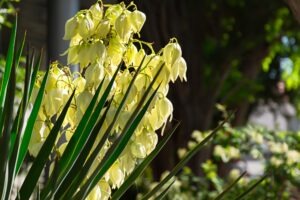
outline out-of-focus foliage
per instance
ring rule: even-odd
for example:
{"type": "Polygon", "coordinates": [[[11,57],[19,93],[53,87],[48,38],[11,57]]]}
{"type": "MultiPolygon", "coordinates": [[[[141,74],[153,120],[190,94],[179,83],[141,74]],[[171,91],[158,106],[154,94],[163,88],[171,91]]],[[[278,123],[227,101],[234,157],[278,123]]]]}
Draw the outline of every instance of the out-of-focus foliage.
{"type": "MultiPolygon", "coordinates": [[[[251,159],[259,160],[263,168],[257,168],[257,170],[262,170],[261,173],[269,173],[268,177],[249,194],[250,199],[275,199],[279,197],[286,200],[295,198],[299,196],[300,170],[299,162],[300,156],[300,133],[282,132],[271,132],[261,128],[249,126],[240,128],[233,128],[228,124],[223,130],[219,132],[214,142],[213,155],[212,160],[208,160],[201,166],[205,174],[205,178],[196,176],[188,167],[179,176],[177,182],[173,187],[167,198],[170,199],[209,199],[214,198],[220,193],[242,173],[245,169],[237,164],[239,160],[241,163],[247,159],[251,159]],[[227,166],[227,172],[222,176],[218,173],[227,166]]],[[[223,199],[232,199],[244,191],[257,180],[256,176],[245,175],[223,199]]],[[[203,133],[197,132],[193,133],[198,137],[202,137],[203,133]]],[[[180,150],[178,154],[182,154],[184,150],[180,150]]]]}
{"type": "Polygon", "coordinates": [[[280,78],[286,81],[288,90],[297,89],[300,82],[299,74],[300,70],[298,58],[299,52],[298,44],[300,40],[300,35],[298,25],[291,12],[285,4],[281,2],[267,2],[239,0],[228,0],[220,2],[203,1],[197,5],[206,9],[201,10],[207,18],[207,22],[204,21],[205,31],[201,30],[203,35],[203,42],[201,39],[201,53],[203,73],[199,74],[207,85],[207,88],[217,85],[220,79],[225,78],[217,97],[221,102],[234,107],[244,101],[252,103],[255,102],[258,93],[269,89],[267,85],[260,79],[264,78],[274,79],[274,74],[277,73],[275,78],[280,78]],[[249,12],[256,10],[255,15],[249,15],[249,12]],[[278,66],[280,64],[280,69],[276,71],[278,66]],[[259,72],[261,68],[264,72],[259,72]]]}
{"type": "MultiPolygon", "coordinates": [[[[10,17],[8,16],[13,16],[17,11],[13,3],[20,2],[20,0],[1,0],[0,3],[0,31],[2,28],[2,26],[9,27],[12,25],[8,18],[10,17]]],[[[17,97],[21,97],[21,90],[23,85],[25,74],[25,69],[22,67],[20,67],[18,71],[17,69],[16,76],[16,84],[17,92],[16,90],[17,97]]],[[[0,55],[0,78],[1,80],[5,69],[5,64],[6,60],[4,56],[2,55],[0,55]]],[[[22,63],[23,65],[24,63],[24,58],[20,58],[22,63]]]]}
{"type": "Polygon", "coordinates": [[[0,3],[0,28],[1,30],[2,26],[11,27],[12,25],[8,20],[7,18],[10,16],[15,14],[16,12],[16,10],[13,4],[15,2],[20,2],[20,0],[1,0],[0,3]]]}
{"type": "MultiPolygon", "coordinates": [[[[269,131],[264,128],[248,125],[243,127],[235,128],[228,123],[218,133],[213,141],[212,158],[200,165],[206,177],[196,176],[187,166],[183,171],[170,189],[167,199],[181,199],[185,200],[192,199],[209,199],[216,198],[228,185],[234,181],[245,171],[245,163],[248,161],[259,161],[258,166],[251,165],[256,168],[259,174],[268,174],[267,178],[252,191],[249,196],[250,199],[275,199],[279,198],[284,199],[298,199],[300,192],[299,188],[300,182],[300,132],[283,132],[269,131]]],[[[241,179],[224,197],[224,199],[232,199],[240,194],[257,181],[257,175],[248,174],[241,179]]],[[[180,158],[187,153],[191,148],[202,140],[209,132],[194,131],[192,134],[192,139],[189,143],[187,148],[179,149],[178,154],[180,158]]],[[[218,108],[222,110],[226,116],[225,108],[219,105],[218,108]]]]}
{"type": "MultiPolygon", "coordinates": [[[[252,71],[244,69],[246,66],[254,69],[260,65],[268,77],[274,75],[274,69],[269,65],[279,62],[279,58],[286,58],[292,62],[294,66],[284,66],[280,69],[279,76],[286,81],[289,89],[295,89],[300,84],[299,73],[298,60],[297,55],[299,54],[298,43],[300,36],[296,21],[295,21],[291,12],[287,7],[278,3],[269,4],[269,8],[261,12],[256,12],[255,16],[247,15],[250,10],[260,9],[265,7],[261,2],[255,1],[250,2],[242,0],[242,1],[229,0],[222,3],[223,4],[213,2],[205,3],[209,8],[206,12],[209,17],[213,17],[215,12],[221,13],[214,18],[214,29],[208,31],[212,32],[207,35],[203,44],[205,61],[206,63],[204,76],[206,77],[206,81],[211,82],[218,64],[220,68],[230,68],[227,78],[222,87],[219,97],[222,102],[231,105],[235,105],[245,100],[254,103],[258,93],[264,90],[266,87],[263,82],[255,77],[251,77],[245,76],[246,71],[252,71]],[[255,49],[261,55],[251,57],[255,49]],[[268,12],[273,13],[267,17],[268,12]],[[221,59],[214,60],[216,56],[221,59]],[[228,55],[227,57],[222,57],[222,55],[228,55]]],[[[290,65],[286,61],[285,65],[290,65]]]]}
{"type": "MultiPolygon", "coordinates": [[[[21,97],[21,91],[22,89],[25,76],[25,69],[23,67],[19,67],[19,68],[16,72],[16,81],[17,97],[21,97]]],[[[0,79],[2,78],[5,68],[5,59],[1,54],[0,56],[0,79]]],[[[23,66],[24,59],[25,58],[21,58],[21,62],[23,63],[21,63],[23,66]]],[[[1,82],[0,85],[1,87],[1,82]]]]}
{"type": "Polygon", "coordinates": [[[295,30],[294,31],[284,28],[291,23],[290,18],[290,11],[286,8],[282,8],[277,11],[275,19],[269,23],[265,25],[265,29],[267,33],[266,38],[267,41],[271,42],[271,45],[269,49],[269,53],[263,61],[262,66],[264,71],[272,71],[272,64],[279,65],[279,70],[272,73],[277,73],[276,76],[286,81],[287,89],[291,90],[298,88],[300,84],[299,75],[299,50],[298,43],[300,39],[300,35],[299,31],[295,30]]]}

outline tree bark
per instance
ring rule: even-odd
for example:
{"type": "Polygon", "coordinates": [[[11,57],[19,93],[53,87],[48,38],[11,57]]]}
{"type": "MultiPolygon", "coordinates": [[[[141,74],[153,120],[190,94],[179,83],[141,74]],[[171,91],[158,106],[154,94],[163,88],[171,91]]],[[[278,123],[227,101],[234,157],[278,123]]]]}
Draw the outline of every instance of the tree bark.
{"type": "Polygon", "coordinates": [[[288,5],[292,11],[294,16],[298,22],[299,24],[300,22],[300,1],[298,0],[285,0],[288,5]]]}

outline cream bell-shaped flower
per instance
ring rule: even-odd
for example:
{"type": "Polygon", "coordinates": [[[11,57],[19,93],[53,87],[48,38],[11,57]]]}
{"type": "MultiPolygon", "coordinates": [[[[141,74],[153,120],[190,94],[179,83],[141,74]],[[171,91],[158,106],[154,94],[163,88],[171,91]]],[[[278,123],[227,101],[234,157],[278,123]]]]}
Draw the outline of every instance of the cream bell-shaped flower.
{"type": "Polygon", "coordinates": [[[131,112],[126,110],[122,111],[124,112],[121,112],[118,120],[118,124],[121,130],[123,130],[127,122],[131,115],[131,112]]]}
{"type": "Polygon", "coordinates": [[[138,52],[138,51],[136,47],[133,43],[130,43],[127,47],[127,49],[123,59],[127,67],[129,67],[133,62],[133,60],[135,56],[138,52]]]}
{"type": "Polygon", "coordinates": [[[147,156],[147,152],[146,148],[143,144],[139,142],[133,141],[133,143],[131,145],[131,153],[137,158],[141,159],[146,157],[147,156]]]}
{"type": "Polygon", "coordinates": [[[123,11],[123,7],[119,4],[115,4],[117,5],[113,5],[109,7],[108,7],[105,13],[105,17],[110,20],[111,24],[115,24],[116,19],[120,16],[123,11]]]}
{"type": "Polygon", "coordinates": [[[105,180],[100,180],[102,181],[99,181],[98,185],[101,191],[101,200],[108,200],[110,198],[111,194],[111,189],[109,185],[105,180]]]}
{"type": "Polygon", "coordinates": [[[113,189],[118,188],[119,188],[124,181],[125,177],[125,175],[122,170],[118,161],[116,161],[110,168],[108,172],[109,172],[109,179],[111,183],[113,189]]]}
{"type": "Polygon", "coordinates": [[[29,151],[32,156],[36,157],[41,148],[43,144],[43,143],[48,136],[53,126],[54,125],[50,122],[42,122],[39,118],[38,120],[40,121],[36,121],[30,142],[29,151]]]}
{"type": "MultiPolygon", "coordinates": [[[[76,100],[77,99],[73,98],[70,106],[68,109],[66,116],[64,120],[63,125],[65,127],[69,126],[70,127],[67,129],[72,129],[76,127],[77,126],[76,117],[75,118],[76,114],[77,107],[76,104],[76,100]]],[[[75,94],[78,95],[78,93],[75,94]]]]}
{"type": "Polygon", "coordinates": [[[150,77],[145,74],[139,74],[136,79],[134,83],[134,84],[138,91],[142,91],[145,90],[150,83],[150,77]]]}
{"type": "Polygon", "coordinates": [[[151,131],[144,130],[142,134],[137,137],[136,140],[142,144],[143,144],[146,149],[146,154],[149,155],[153,150],[155,148],[158,141],[158,137],[156,133],[151,131]]]}
{"type": "Polygon", "coordinates": [[[77,64],[79,62],[78,55],[79,50],[80,46],[78,45],[74,45],[76,46],[70,46],[68,50],[67,62],[68,66],[70,64],[77,64]]]}
{"type": "MultiPolygon", "coordinates": [[[[117,91],[115,95],[115,100],[120,103],[126,92],[132,79],[132,76],[128,70],[125,70],[122,76],[118,77],[117,81],[117,85],[118,85],[120,89],[118,90],[117,91]]],[[[127,101],[130,102],[134,101],[138,91],[137,92],[137,88],[133,85],[127,98],[127,101]]]]}
{"type": "Polygon", "coordinates": [[[186,73],[187,71],[187,65],[185,59],[181,57],[182,58],[178,58],[180,59],[176,61],[176,64],[180,65],[179,66],[179,77],[181,81],[187,81],[186,73]]]}
{"type": "Polygon", "coordinates": [[[86,91],[84,91],[77,96],[76,99],[77,109],[81,110],[82,112],[86,112],[85,111],[87,108],[89,104],[93,97],[93,96],[90,92],[85,90],[86,91]]]}
{"type": "Polygon", "coordinates": [[[204,137],[200,131],[198,130],[194,130],[191,135],[191,137],[197,141],[199,144],[204,138],[204,137]]]}
{"type": "Polygon", "coordinates": [[[103,79],[105,74],[104,67],[101,63],[97,62],[94,63],[88,67],[87,68],[85,73],[86,83],[86,87],[91,88],[97,88],[100,83],[103,79]]]}
{"type": "Polygon", "coordinates": [[[90,54],[93,52],[92,48],[92,44],[82,44],[79,49],[78,52],[78,60],[80,64],[80,68],[82,69],[88,65],[91,61],[91,57],[92,58],[94,57],[90,54]]]}
{"type": "Polygon", "coordinates": [[[95,60],[102,64],[104,63],[107,53],[105,45],[100,41],[93,43],[92,51],[92,55],[94,55],[94,60],[95,60]]]}
{"type": "Polygon", "coordinates": [[[94,33],[93,31],[95,27],[94,21],[92,20],[92,16],[91,12],[86,12],[78,15],[78,33],[81,37],[85,39],[92,35],[94,33]]]}
{"type": "Polygon", "coordinates": [[[136,53],[133,59],[133,65],[134,67],[138,67],[141,63],[143,59],[146,55],[146,54],[144,49],[140,49],[137,54],[136,53]]]}
{"type": "Polygon", "coordinates": [[[102,39],[106,37],[110,30],[110,21],[106,19],[105,19],[103,20],[102,20],[97,24],[95,32],[95,37],[99,39],[102,39]]]}
{"type": "Polygon", "coordinates": [[[186,68],[186,63],[183,57],[181,57],[177,59],[171,68],[171,80],[174,84],[175,81],[178,77],[179,76],[181,81],[185,81],[187,80],[186,76],[187,66],[186,68]]]}
{"type": "Polygon", "coordinates": [[[122,43],[120,39],[121,38],[115,37],[113,38],[111,38],[110,42],[109,40],[108,50],[107,48],[108,61],[111,65],[115,66],[115,70],[118,65],[119,65],[122,60],[124,52],[125,52],[126,48],[122,43]]]}
{"type": "Polygon", "coordinates": [[[146,20],[146,16],[143,12],[136,10],[132,12],[129,15],[130,21],[132,28],[133,32],[136,33],[140,32],[146,20]]]}
{"type": "Polygon", "coordinates": [[[171,68],[170,79],[173,83],[174,83],[177,78],[179,74],[179,66],[176,62],[175,60],[175,62],[171,68]]]}
{"type": "Polygon", "coordinates": [[[145,118],[146,119],[149,121],[149,124],[152,129],[152,130],[156,130],[160,128],[163,125],[164,121],[160,119],[159,114],[158,107],[157,105],[148,113],[147,114],[145,118]]]}
{"type": "Polygon", "coordinates": [[[76,94],[83,92],[84,88],[85,90],[86,81],[87,83],[86,79],[85,79],[81,76],[77,77],[73,82],[73,83],[76,89],[76,94]]]}
{"type": "Polygon", "coordinates": [[[134,169],[136,164],[136,157],[132,155],[131,150],[129,147],[131,147],[131,146],[130,142],[129,144],[125,149],[121,156],[120,155],[119,163],[120,161],[120,165],[126,175],[130,174],[134,169]]]}
{"type": "Polygon", "coordinates": [[[67,58],[68,64],[67,62],[68,66],[70,64],[77,64],[79,62],[78,59],[78,52],[83,39],[82,38],[81,36],[77,34],[77,35],[74,36],[70,41],[70,47],[68,49],[63,55],[67,53],[67,58]]]}
{"type": "Polygon", "coordinates": [[[163,50],[163,58],[167,65],[172,66],[174,64],[176,60],[182,56],[182,53],[180,45],[177,43],[170,43],[166,45],[163,50]]]}
{"type": "Polygon", "coordinates": [[[64,75],[61,69],[58,68],[55,64],[51,66],[49,74],[47,78],[47,80],[45,90],[48,91],[52,89],[56,89],[58,85],[58,79],[64,75]]]}
{"type": "Polygon", "coordinates": [[[65,40],[69,40],[73,37],[78,33],[78,19],[76,16],[71,18],[66,22],[65,27],[65,33],[63,39],[65,40]]]}
{"type": "Polygon", "coordinates": [[[101,63],[103,63],[106,55],[106,49],[103,43],[99,41],[91,44],[87,43],[81,45],[78,51],[78,60],[80,64],[81,69],[82,69],[88,65],[91,61],[96,60],[101,63]]]}
{"type": "Polygon", "coordinates": [[[115,28],[117,33],[121,39],[123,43],[127,43],[128,42],[131,35],[133,31],[130,20],[130,13],[129,11],[125,11],[116,19],[115,24],[115,28]]]}
{"type": "Polygon", "coordinates": [[[186,155],[187,151],[187,149],[185,148],[179,148],[177,152],[179,158],[181,159],[186,155]]]}
{"type": "Polygon", "coordinates": [[[89,104],[92,99],[93,96],[89,91],[85,90],[83,92],[79,94],[76,98],[76,104],[77,108],[75,118],[76,116],[76,123],[79,123],[89,104]]]}
{"type": "Polygon", "coordinates": [[[166,98],[159,99],[157,103],[158,105],[159,117],[165,121],[165,123],[170,116],[172,119],[173,107],[173,106],[171,102],[168,98],[164,97],[166,98]]]}
{"type": "Polygon", "coordinates": [[[48,116],[52,116],[59,112],[60,111],[67,100],[69,95],[67,90],[63,89],[51,89],[53,90],[47,91],[47,93],[46,98],[43,99],[43,103],[46,113],[48,116]]]}
{"type": "MultiPolygon", "coordinates": [[[[170,79],[170,68],[166,66],[168,65],[163,64],[163,67],[160,74],[158,76],[157,80],[154,84],[154,88],[158,87],[160,83],[160,85],[159,92],[163,94],[165,96],[168,91],[168,86],[170,79]]],[[[160,65],[159,65],[153,69],[153,78],[159,69],[160,65]]]]}
{"type": "Polygon", "coordinates": [[[58,152],[61,157],[64,152],[68,144],[69,143],[64,142],[66,143],[61,144],[58,149],[58,152]]]}
{"type": "Polygon", "coordinates": [[[101,190],[99,186],[100,185],[96,185],[86,198],[86,200],[102,200],[101,195],[101,190]]]}
{"type": "Polygon", "coordinates": [[[100,21],[103,17],[103,10],[100,5],[99,3],[96,3],[92,5],[89,9],[91,12],[93,19],[97,20],[95,21],[100,21]]]}
{"type": "Polygon", "coordinates": [[[42,136],[41,132],[45,132],[44,131],[46,127],[41,119],[38,118],[35,123],[34,126],[33,132],[32,133],[32,137],[31,137],[28,149],[30,154],[35,157],[36,157],[40,149],[43,144],[42,136]]]}

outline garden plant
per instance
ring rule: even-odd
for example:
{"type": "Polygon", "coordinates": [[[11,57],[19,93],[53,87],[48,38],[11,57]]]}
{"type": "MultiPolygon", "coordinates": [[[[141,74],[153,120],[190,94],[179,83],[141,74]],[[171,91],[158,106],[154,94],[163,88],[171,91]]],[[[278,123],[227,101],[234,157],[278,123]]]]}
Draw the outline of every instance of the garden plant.
{"type": "MultiPolygon", "coordinates": [[[[16,199],[93,199],[119,199],[134,183],[171,137],[179,123],[170,130],[165,125],[172,120],[173,107],[171,102],[167,97],[170,82],[175,82],[178,78],[185,82],[187,67],[177,40],[173,37],[167,45],[156,53],[152,47],[152,44],[139,39],[141,30],[146,19],[145,14],[138,10],[134,3],[128,5],[124,3],[108,5],[98,1],[88,9],[80,11],[66,22],[64,39],[71,42],[65,53],[69,59],[67,65],[57,62],[51,63],[45,71],[39,71],[41,67],[42,53],[37,54],[26,52],[25,66],[20,64],[26,36],[17,45],[17,15],[12,25],[10,41],[6,57],[4,72],[1,78],[0,107],[0,194],[1,200],[10,199],[14,181],[28,155],[33,161],[24,181],[18,189],[16,199]],[[25,77],[19,102],[15,110],[16,92],[16,73],[23,67],[25,67],[25,77]],[[45,180],[41,185],[38,181],[44,171],[46,175],[45,180]],[[80,71],[72,72],[72,65],[79,65],[80,71]],[[162,139],[158,142],[158,134],[163,135],[162,139]]],[[[215,130],[211,131],[196,144],[183,156],[178,164],[154,187],[141,199],[163,199],[174,182],[172,178],[179,173],[183,167],[218,131],[224,125],[225,120],[215,130]]],[[[254,187],[250,187],[239,194],[240,197],[246,194],[254,187]]],[[[229,189],[219,193],[222,196],[229,189]]]]}

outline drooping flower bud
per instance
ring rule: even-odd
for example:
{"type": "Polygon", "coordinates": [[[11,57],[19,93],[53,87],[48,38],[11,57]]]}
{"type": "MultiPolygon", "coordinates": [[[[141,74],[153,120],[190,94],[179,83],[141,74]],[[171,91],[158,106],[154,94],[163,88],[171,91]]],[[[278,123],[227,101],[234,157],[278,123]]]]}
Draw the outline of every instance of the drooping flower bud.
{"type": "Polygon", "coordinates": [[[133,60],[135,56],[138,52],[136,46],[132,43],[130,43],[127,48],[127,50],[125,54],[123,59],[126,65],[126,66],[130,66],[133,62],[133,60]]]}
{"type": "Polygon", "coordinates": [[[134,33],[139,33],[142,28],[146,20],[146,16],[143,12],[136,10],[131,13],[130,14],[130,20],[132,28],[134,33]]]}
{"type": "Polygon", "coordinates": [[[163,50],[163,56],[164,60],[168,66],[169,64],[170,68],[175,62],[177,59],[181,57],[182,53],[180,45],[177,43],[170,43],[166,45],[163,50]]]}
{"type": "Polygon", "coordinates": [[[73,46],[69,47],[68,52],[68,56],[67,61],[68,65],[71,64],[77,64],[79,62],[78,57],[79,45],[75,45],[77,46],[73,46]]]}
{"type": "Polygon", "coordinates": [[[146,54],[144,49],[140,49],[136,55],[135,53],[135,56],[133,60],[133,65],[134,67],[138,67],[141,63],[143,59],[146,55],[146,54]]]}
{"type": "Polygon", "coordinates": [[[94,22],[93,21],[90,13],[88,12],[84,14],[80,14],[78,18],[78,24],[79,22],[78,30],[78,34],[83,38],[87,38],[91,35],[93,34],[93,30],[95,26],[94,22]]]}
{"type": "Polygon", "coordinates": [[[101,42],[97,42],[92,45],[91,53],[91,57],[92,55],[94,59],[92,60],[95,60],[102,64],[103,64],[106,57],[107,52],[106,49],[105,45],[101,42]]]}
{"type": "Polygon", "coordinates": [[[134,156],[141,159],[146,157],[147,156],[147,152],[145,147],[142,143],[134,142],[131,145],[131,151],[134,156]]]}
{"type": "Polygon", "coordinates": [[[126,13],[128,12],[123,12],[116,20],[115,23],[115,27],[116,31],[120,38],[121,38],[122,42],[127,43],[130,37],[132,32],[132,28],[130,20],[130,14],[126,13]]]}
{"type": "Polygon", "coordinates": [[[171,68],[171,81],[174,83],[178,76],[179,76],[181,81],[185,81],[187,80],[186,76],[187,66],[185,61],[183,57],[181,57],[177,59],[171,68]]]}
{"type": "Polygon", "coordinates": [[[106,55],[106,49],[104,45],[100,42],[97,42],[93,44],[85,44],[81,45],[79,50],[78,53],[78,58],[80,65],[81,68],[83,68],[87,66],[91,61],[96,60],[102,63],[103,63],[106,55]]]}
{"type": "Polygon", "coordinates": [[[164,97],[166,98],[159,99],[157,103],[159,107],[159,115],[162,120],[165,121],[170,117],[168,116],[171,116],[173,112],[173,106],[171,102],[168,98],[164,97]]]}
{"type": "Polygon", "coordinates": [[[171,68],[170,78],[173,83],[174,83],[177,78],[179,74],[179,66],[180,65],[176,64],[176,61],[179,59],[177,59],[173,65],[171,68]]]}
{"type": "Polygon", "coordinates": [[[108,54],[110,64],[112,64],[114,66],[118,66],[122,59],[124,51],[125,53],[126,47],[121,43],[119,38],[115,37],[116,38],[112,38],[109,43],[107,52],[108,54]]]}
{"type": "Polygon", "coordinates": [[[92,50],[91,44],[82,44],[84,45],[80,45],[80,47],[78,51],[78,61],[80,64],[80,68],[82,69],[88,65],[91,61],[90,56],[91,56],[90,52],[91,54],[91,48],[92,50]]]}
{"type": "Polygon", "coordinates": [[[47,115],[52,116],[58,113],[62,108],[64,104],[68,98],[68,94],[67,90],[63,89],[54,89],[47,91],[47,98],[44,98],[43,101],[47,115]]]}
{"type": "Polygon", "coordinates": [[[100,6],[99,3],[95,3],[97,4],[93,4],[90,8],[89,10],[91,11],[92,15],[92,16],[95,20],[100,21],[103,17],[103,10],[100,6]]]}
{"type": "Polygon", "coordinates": [[[97,38],[102,39],[106,37],[110,30],[110,24],[109,20],[103,20],[99,22],[95,31],[96,35],[97,38]]]}
{"type": "Polygon", "coordinates": [[[93,96],[90,92],[85,90],[86,91],[84,91],[77,96],[76,100],[77,104],[77,108],[81,110],[82,112],[86,112],[85,111],[90,103],[90,102],[93,97],[93,96]]]}
{"type": "Polygon", "coordinates": [[[30,143],[28,148],[29,152],[32,156],[37,156],[37,155],[43,144],[42,136],[44,131],[45,131],[46,126],[44,122],[39,118],[37,118],[36,123],[35,121],[34,128],[32,134],[32,136],[30,140],[30,143]]]}
{"type": "Polygon", "coordinates": [[[123,11],[123,9],[121,5],[119,4],[115,5],[113,5],[107,8],[106,12],[105,13],[105,17],[110,20],[111,25],[112,24],[115,24],[116,19],[120,16],[123,11]]]}
{"type": "Polygon", "coordinates": [[[87,87],[96,88],[97,88],[101,81],[103,80],[104,76],[104,69],[103,65],[97,62],[87,68],[85,73],[86,81],[87,81],[86,83],[87,87]]]}
{"type": "Polygon", "coordinates": [[[130,145],[127,145],[127,146],[124,151],[120,157],[120,165],[126,175],[130,174],[134,169],[136,164],[136,158],[132,155],[130,147],[130,145]]]}
{"type": "Polygon", "coordinates": [[[65,40],[69,40],[73,37],[78,33],[78,20],[76,16],[71,18],[66,22],[65,27],[65,33],[63,39],[65,40]]]}
{"type": "Polygon", "coordinates": [[[179,65],[179,76],[181,81],[187,81],[186,73],[187,69],[187,65],[185,59],[181,57],[180,59],[176,61],[177,65],[179,65]]]}
{"type": "Polygon", "coordinates": [[[86,80],[81,76],[79,77],[77,77],[73,82],[73,83],[76,88],[76,93],[80,93],[83,92],[84,89],[86,84],[86,80]]]}
{"type": "Polygon", "coordinates": [[[158,141],[158,137],[156,133],[154,132],[149,132],[148,130],[144,129],[140,135],[136,137],[135,141],[136,143],[140,143],[145,149],[146,153],[146,155],[150,154],[155,147],[158,141]]]}
{"type": "Polygon", "coordinates": [[[120,167],[118,162],[115,163],[111,166],[109,170],[109,174],[110,180],[112,184],[112,188],[114,189],[115,188],[119,188],[123,182],[125,177],[124,173],[123,172],[120,167]]]}
{"type": "Polygon", "coordinates": [[[96,185],[86,198],[86,200],[99,200],[103,199],[101,197],[101,190],[99,186],[97,185],[96,185]]]}
{"type": "Polygon", "coordinates": [[[102,180],[98,183],[99,188],[100,186],[101,193],[101,197],[102,199],[100,200],[108,200],[110,197],[111,193],[111,189],[108,183],[106,182],[108,181],[102,180]]]}

